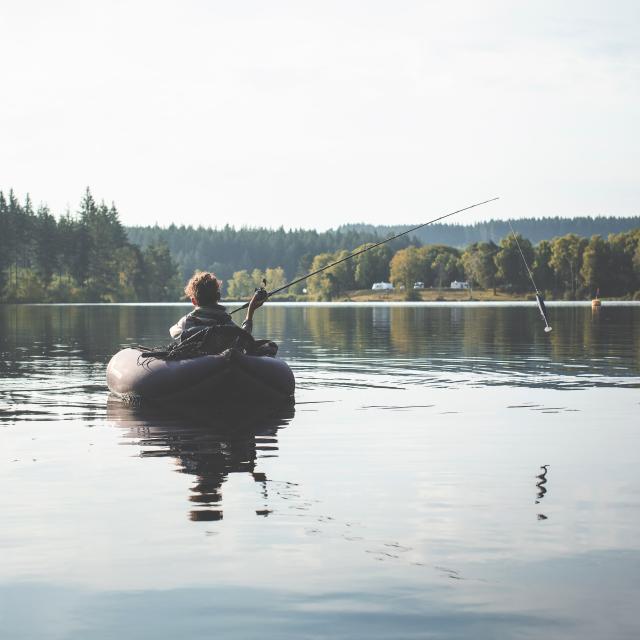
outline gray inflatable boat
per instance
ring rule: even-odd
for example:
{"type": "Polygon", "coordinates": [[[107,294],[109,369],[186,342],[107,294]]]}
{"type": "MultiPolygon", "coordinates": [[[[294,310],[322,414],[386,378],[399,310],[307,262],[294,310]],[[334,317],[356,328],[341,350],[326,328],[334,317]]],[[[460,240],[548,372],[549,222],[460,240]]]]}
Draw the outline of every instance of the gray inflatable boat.
{"type": "Polygon", "coordinates": [[[295,378],[288,364],[279,358],[262,356],[251,356],[232,349],[218,355],[205,355],[183,360],[167,360],[143,356],[143,351],[133,348],[125,348],[112,357],[107,368],[107,383],[110,391],[127,401],[138,403],[144,401],[167,403],[183,402],[214,405],[250,402],[255,399],[272,402],[294,402],[295,378]]]}

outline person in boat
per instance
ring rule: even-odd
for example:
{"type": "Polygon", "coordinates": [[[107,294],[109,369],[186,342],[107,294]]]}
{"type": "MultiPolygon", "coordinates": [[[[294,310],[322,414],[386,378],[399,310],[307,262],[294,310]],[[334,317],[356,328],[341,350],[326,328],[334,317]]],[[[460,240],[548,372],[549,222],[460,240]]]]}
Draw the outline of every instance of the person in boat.
{"type": "MultiPolygon", "coordinates": [[[[188,282],[184,290],[185,294],[196,308],[183,317],[174,325],[169,330],[171,337],[176,340],[184,340],[195,331],[205,328],[212,327],[226,326],[237,327],[230,315],[226,311],[225,307],[219,304],[220,298],[220,283],[214,274],[209,272],[196,272],[188,282]]],[[[242,329],[250,334],[252,333],[254,311],[264,304],[264,299],[257,290],[249,304],[244,322],[242,324],[242,329]]]]}

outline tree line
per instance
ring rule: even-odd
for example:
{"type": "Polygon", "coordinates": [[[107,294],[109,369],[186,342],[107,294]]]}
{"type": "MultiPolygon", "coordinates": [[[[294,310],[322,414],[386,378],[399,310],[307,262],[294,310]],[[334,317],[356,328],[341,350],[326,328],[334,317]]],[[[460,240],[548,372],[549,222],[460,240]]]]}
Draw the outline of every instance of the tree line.
{"type": "MultiPolygon", "coordinates": [[[[313,229],[255,228],[235,228],[227,224],[219,228],[206,228],[172,224],[168,227],[127,227],[129,241],[142,247],[159,242],[166,243],[179,266],[181,276],[185,281],[197,270],[213,271],[224,282],[230,282],[234,273],[246,270],[249,277],[255,268],[264,272],[267,268],[281,267],[289,280],[309,272],[315,256],[323,253],[348,250],[368,242],[374,243],[385,238],[375,232],[351,230],[340,231],[330,230],[322,232],[313,229]]],[[[393,250],[399,250],[419,240],[404,237],[390,243],[393,250]]]]}
{"type": "MultiPolygon", "coordinates": [[[[626,217],[602,216],[580,216],[572,218],[555,216],[540,218],[518,218],[517,223],[517,230],[534,244],[572,233],[588,238],[594,235],[606,236],[640,228],[640,216],[626,217]]],[[[441,223],[434,223],[415,232],[415,238],[422,244],[441,244],[462,249],[475,242],[486,242],[504,237],[510,233],[509,221],[492,219],[471,224],[441,223]]],[[[357,224],[349,224],[338,227],[338,232],[355,231],[374,233],[384,238],[409,229],[413,225],[397,225],[393,226],[357,224]]]]}
{"type": "MultiPolygon", "coordinates": [[[[571,233],[541,242],[534,246],[530,240],[518,234],[509,234],[498,242],[474,242],[464,250],[444,245],[411,245],[393,253],[384,245],[352,259],[308,281],[309,294],[318,299],[332,299],[350,290],[368,288],[376,281],[389,281],[397,287],[405,289],[410,297],[416,282],[423,283],[426,288],[449,288],[452,281],[468,281],[472,288],[490,289],[518,293],[531,292],[533,279],[537,287],[551,298],[575,300],[595,295],[598,290],[605,296],[640,299],[640,228],[631,231],[609,235],[606,239],[596,234],[589,239],[571,233]]],[[[344,256],[346,252],[324,253],[315,257],[312,263],[312,270],[318,269],[344,256]]]]}
{"type": "MultiPolygon", "coordinates": [[[[413,244],[393,252],[389,245],[381,245],[323,272],[292,288],[291,293],[305,293],[313,300],[331,300],[353,290],[370,289],[374,282],[388,281],[412,295],[415,283],[420,282],[427,288],[449,288],[452,281],[468,281],[472,288],[500,290],[512,293],[532,292],[532,276],[537,287],[551,298],[575,300],[595,295],[599,289],[604,296],[640,298],[640,229],[609,235],[607,240],[596,234],[589,239],[570,234],[543,241],[534,246],[530,240],[518,234],[505,236],[500,242],[474,242],[464,250],[440,244],[421,245],[413,244]]],[[[270,290],[282,286],[287,278],[284,269],[270,269],[263,271],[256,269],[250,274],[248,270],[238,270],[227,282],[226,295],[231,298],[246,297],[266,277],[270,290]]],[[[317,254],[309,266],[309,271],[316,271],[349,255],[347,249],[317,254]]],[[[366,243],[354,249],[353,253],[372,245],[366,243]]]]}
{"type": "Polygon", "coordinates": [[[6,195],[0,190],[0,301],[55,302],[100,302],[177,300],[181,289],[177,264],[172,258],[166,242],[149,243],[143,250],[129,241],[115,205],[107,206],[104,202],[98,203],[87,188],[76,214],[67,213],[56,218],[44,203],[35,209],[29,195],[21,204],[11,189],[6,195]]]}
{"type": "MultiPolygon", "coordinates": [[[[373,228],[359,230],[350,227],[322,232],[300,229],[235,228],[229,225],[216,229],[186,226],[124,228],[115,206],[97,202],[87,188],[77,212],[55,217],[45,204],[35,209],[28,195],[21,204],[12,190],[0,196],[0,301],[70,302],[77,301],[175,301],[181,299],[183,282],[197,270],[212,270],[224,282],[223,295],[228,298],[245,298],[265,279],[272,290],[299,276],[318,269],[385,238],[373,228]]],[[[370,250],[290,289],[289,294],[304,294],[313,299],[332,299],[354,289],[370,289],[374,282],[390,281],[410,293],[415,282],[423,282],[425,287],[448,288],[451,280],[468,280],[472,287],[522,293],[532,290],[529,275],[512,234],[507,234],[497,243],[490,239],[471,242],[463,249],[442,243],[422,244],[417,237],[404,237],[370,250]]],[[[599,287],[604,296],[640,297],[640,228],[586,238],[572,232],[535,243],[518,235],[521,248],[537,285],[551,297],[577,299],[593,295],[599,287]]]]}

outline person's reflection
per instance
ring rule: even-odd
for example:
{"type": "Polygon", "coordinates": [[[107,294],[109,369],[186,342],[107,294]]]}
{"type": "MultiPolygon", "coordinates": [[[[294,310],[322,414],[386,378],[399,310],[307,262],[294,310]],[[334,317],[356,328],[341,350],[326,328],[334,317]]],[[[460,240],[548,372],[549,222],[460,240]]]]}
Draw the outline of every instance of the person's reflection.
{"type": "MultiPolygon", "coordinates": [[[[209,521],[222,519],[222,486],[230,473],[249,473],[261,487],[262,497],[267,500],[266,475],[255,471],[259,451],[277,451],[277,431],[288,423],[294,414],[293,406],[257,411],[220,414],[213,417],[203,412],[192,412],[188,415],[168,415],[166,411],[155,408],[131,407],[111,397],[107,404],[107,415],[109,420],[127,430],[125,437],[135,439],[141,448],[141,457],[174,457],[181,472],[195,475],[197,479],[188,500],[198,507],[191,510],[189,516],[192,521],[209,521]]],[[[266,508],[255,511],[257,515],[266,516],[270,511],[266,508]]]]}

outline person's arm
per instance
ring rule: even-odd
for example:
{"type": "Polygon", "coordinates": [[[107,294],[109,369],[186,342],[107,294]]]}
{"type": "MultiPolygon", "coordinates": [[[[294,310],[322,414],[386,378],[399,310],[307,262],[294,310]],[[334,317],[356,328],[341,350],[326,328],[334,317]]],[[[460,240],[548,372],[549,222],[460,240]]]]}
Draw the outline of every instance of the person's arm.
{"type": "Polygon", "coordinates": [[[242,328],[248,332],[252,334],[253,320],[253,316],[256,309],[263,305],[266,299],[260,292],[261,291],[256,291],[253,296],[248,306],[247,311],[246,318],[242,324],[242,328]]]}
{"type": "Polygon", "coordinates": [[[178,339],[184,330],[186,320],[186,316],[183,316],[177,323],[171,327],[169,331],[170,335],[173,339],[178,339]]]}

